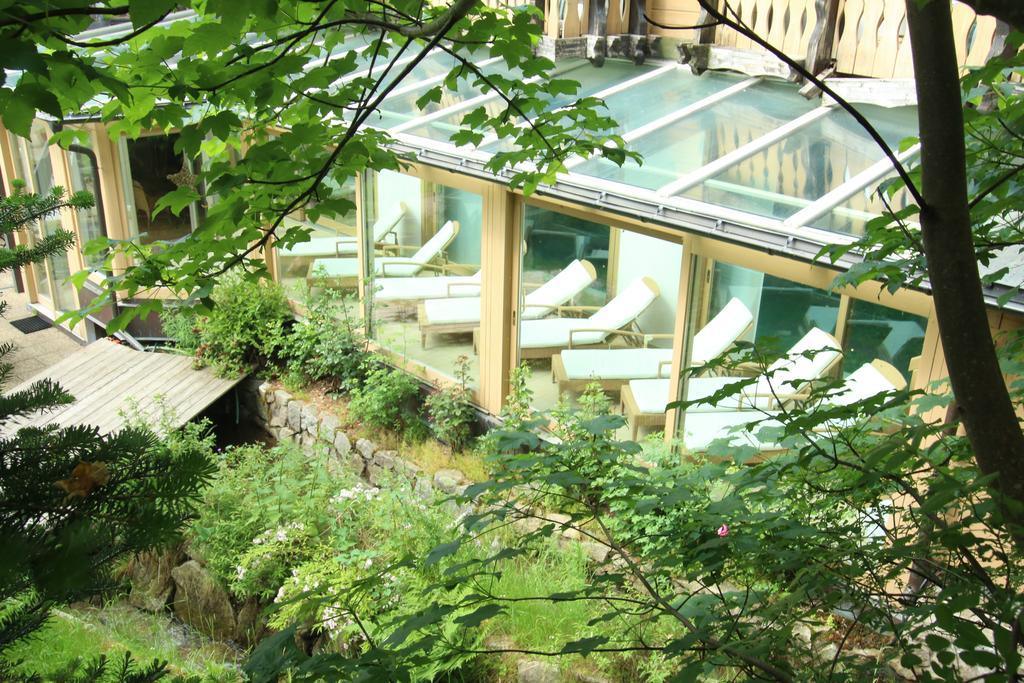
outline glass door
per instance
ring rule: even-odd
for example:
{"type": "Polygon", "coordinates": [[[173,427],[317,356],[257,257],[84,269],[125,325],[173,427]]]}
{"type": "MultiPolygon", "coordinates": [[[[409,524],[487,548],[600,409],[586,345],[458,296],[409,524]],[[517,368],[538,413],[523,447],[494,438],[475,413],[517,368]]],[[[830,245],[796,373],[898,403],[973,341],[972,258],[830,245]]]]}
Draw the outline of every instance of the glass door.
{"type": "MultiPolygon", "coordinates": [[[[68,252],[48,256],[43,263],[31,265],[40,302],[55,311],[66,311],[77,307],[73,285],[68,280],[71,274],[68,252]]],[[[55,188],[54,170],[48,142],[53,132],[47,123],[36,119],[31,128],[27,157],[31,169],[24,176],[32,191],[40,195],[46,195],[55,188]]],[[[62,228],[61,215],[57,213],[36,222],[29,231],[33,242],[54,234],[62,228]]]]}

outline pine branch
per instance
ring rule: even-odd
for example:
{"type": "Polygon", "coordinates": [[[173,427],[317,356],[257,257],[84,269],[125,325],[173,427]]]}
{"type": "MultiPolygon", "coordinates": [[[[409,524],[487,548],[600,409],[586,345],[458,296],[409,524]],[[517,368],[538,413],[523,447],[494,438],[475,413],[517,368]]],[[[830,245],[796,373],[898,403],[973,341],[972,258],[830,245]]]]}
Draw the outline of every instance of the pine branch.
{"type": "Polygon", "coordinates": [[[47,378],[35,383],[24,390],[0,396],[0,424],[4,424],[11,419],[27,415],[37,411],[45,411],[73,403],[75,399],[56,382],[47,378]]]}

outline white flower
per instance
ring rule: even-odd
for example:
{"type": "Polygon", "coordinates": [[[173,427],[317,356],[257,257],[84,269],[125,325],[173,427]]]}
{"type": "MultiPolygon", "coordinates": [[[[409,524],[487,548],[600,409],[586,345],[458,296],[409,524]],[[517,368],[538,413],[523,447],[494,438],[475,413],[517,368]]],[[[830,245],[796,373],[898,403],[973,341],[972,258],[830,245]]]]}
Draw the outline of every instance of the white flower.
{"type": "Polygon", "coordinates": [[[364,569],[368,570],[372,566],[373,562],[372,558],[367,558],[363,565],[364,569]]]}

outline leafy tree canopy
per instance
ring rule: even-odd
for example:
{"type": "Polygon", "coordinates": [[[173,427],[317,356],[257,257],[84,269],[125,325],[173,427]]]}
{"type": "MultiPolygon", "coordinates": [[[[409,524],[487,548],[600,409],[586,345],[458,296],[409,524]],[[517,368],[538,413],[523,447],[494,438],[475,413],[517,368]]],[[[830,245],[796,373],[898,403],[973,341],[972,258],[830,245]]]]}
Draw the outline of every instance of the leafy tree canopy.
{"type": "MultiPolygon", "coordinates": [[[[369,127],[382,100],[404,85],[428,56],[446,55],[454,65],[443,81],[417,92],[419,106],[440,101],[444,92],[471,85],[498,94],[497,105],[468,110],[456,143],[478,142],[486,133],[513,140],[512,151],[499,152],[487,166],[528,190],[557,173],[568,155],[592,153],[610,140],[620,141],[596,99],[585,98],[571,108],[548,112],[553,97],[577,92],[578,83],[551,76],[553,64],[531,52],[540,32],[537,10],[509,12],[466,0],[446,5],[403,0],[388,3],[348,0],[243,3],[220,0],[186,3],[195,15],[173,23],[164,22],[182,3],[163,0],[122,5],[62,0],[11,4],[0,15],[0,67],[22,72],[17,82],[0,88],[0,116],[11,131],[26,136],[33,117],[41,113],[59,119],[75,113],[110,121],[110,134],[136,136],[149,128],[180,131],[175,147],[190,158],[207,160],[201,178],[209,197],[217,197],[199,230],[183,242],[146,245],[109,244],[108,266],[118,253],[130,253],[140,266],[107,279],[106,288],[128,295],[163,286],[195,302],[209,296],[215,277],[239,264],[254,275],[266,270],[258,250],[278,239],[284,247],[308,239],[305,229],[282,229],[284,216],[304,206],[311,218],[353,209],[337,188],[365,169],[399,169],[402,159],[387,147],[389,135],[369,127]],[[131,19],[132,28],[113,38],[75,37],[90,25],[92,14],[131,19]],[[364,38],[358,51],[348,41],[356,33],[364,38]],[[485,70],[480,61],[496,58],[485,70]]],[[[179,213],[199,197],[194,185],[182,185],[158,202],[154,210],[179,213]]],[[[80,134],[69,126],[54,135],[64,145],[80,134]]],[[[149,302],[128,314],[145,314],[159,302],[149,302]]]]}

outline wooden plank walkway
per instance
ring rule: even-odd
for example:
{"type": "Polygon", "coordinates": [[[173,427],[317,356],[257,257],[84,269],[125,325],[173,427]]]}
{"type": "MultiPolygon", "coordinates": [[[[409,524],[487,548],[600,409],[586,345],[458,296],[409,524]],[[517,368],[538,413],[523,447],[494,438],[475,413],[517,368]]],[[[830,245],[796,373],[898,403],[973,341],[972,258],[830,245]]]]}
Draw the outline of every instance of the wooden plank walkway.
{"type": "Polygon", "coordinates": [[[115,432],[124,427],[127,419],[138,415],[157,432],[161,430],[161,420],[166,414],[169,427],[178,427],[192,419],[244,378],[226,379],[218,377],[208,368],[194,370],[192,357],[165,353],[142,352],[105,340],[99,340],[72,354],[7,392],[11,393],[28,388],[34,382],[47,378],[56,381],[75,398],[75,402],[52,411],[33,414],[7,424],[2,431],[8,434],[22,427],[54,424],[64,426],[83,424],[96,426],[103,434],[115,432]]]}

